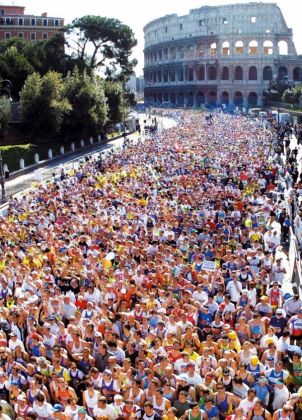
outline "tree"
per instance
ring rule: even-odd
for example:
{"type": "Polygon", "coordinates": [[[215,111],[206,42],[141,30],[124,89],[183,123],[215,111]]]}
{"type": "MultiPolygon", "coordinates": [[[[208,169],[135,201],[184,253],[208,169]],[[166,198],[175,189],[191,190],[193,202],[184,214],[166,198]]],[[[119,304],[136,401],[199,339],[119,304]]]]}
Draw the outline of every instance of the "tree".
{"type": "Polygon", "coordinates": [[[68,74],[64,82],[64,95],[71,105],[73,110],[64,116],[62,131],[65,137],[74,136],[78,138],[88,135],[97,135],[103,127],[107,120],[108,108],[104,91],[104,85],[102,80],[96,76],[87,74],[87,72],[81,73],[77,67],[72,72],[68,74]]]}
{"type": "Polygon", "coordinates": [[[283,101],[287,103],[294,104],[298,104],[299,102],[299,98],[301,94],[301,85],[299,85],[292,88],[290,88],[284,91],[282,98],[283,101]]]}
{"type": "Polygon", "coordinates": [[[20,99],[21,111],[25,132],[33,139],[41,138],[50,139],[57,135],[61,127],[64,115],[71,110],[71,106],[67,99],[63,97],[63,91],[64,87],[62,77],[59,73],[51,71],[42,77],[37,73],[30,75],[27,79],[20,93],[20,99]]]}
{"type": "Polygon", "coordinates": [[[8,98],[4,96],[0,97],[0,130],[2,131],[7,127],[10,117],[10,113],[11,109],[10,102],[9,98],[8,98]]]}
{"type": "Polygon", "coordinates": [[[124,121],[126,115],[128,110],[127,107],[127,103],[125,97],[123,85],[121,82],[115,82],[108,79],[105,83],[105,94],[108,102],[109,112],[109,120],[112,122],[119,122],[124,121]]]}
{"type": "Polygon", "coordinates": [[[23,55],[19,52],[15,46],[10,46],[4,53],[0,55],[0,74],[3,79],[9,79],[12,83],[12,88],[11,95],[17,97],[24,83],[28,76],[34,72],[34,68],[23,55]]]}
{"type": "Polygon", "coordinates": [[[73,53],[73,57],[85,62],[91,72],[102,67],[109,78],[121,80],[130,76],[136,63],[136,60],[130,60],[132,49],[137,43],[132,30],[126,25],[116,19],[98,16],[89,15],[74,20],[66,29],[67,41],[67,45],[73,53]]]}

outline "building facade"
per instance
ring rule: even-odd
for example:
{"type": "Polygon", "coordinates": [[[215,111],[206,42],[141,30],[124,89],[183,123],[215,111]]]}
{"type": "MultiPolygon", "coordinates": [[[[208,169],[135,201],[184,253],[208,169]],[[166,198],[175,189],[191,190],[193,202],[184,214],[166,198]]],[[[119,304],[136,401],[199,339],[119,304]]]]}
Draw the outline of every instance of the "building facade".
{"type": "Polygon", "coordinates": [[[48,17],[47,13],[44,13],[40,16],[25,14],[25,7],[21,6],[4,6],[0,5],[0,40],[8,39],[13,37],[22,38],[33,41],[38,40],[48,39],[55,35],[58,31],[64,27],[64,19],[56,17],[48,17]]]}
{"type": "Polygon", "coordinates": [[[207,6],[192,10],[187,16],[168,15],[150,22],[144,28],[145,41],[144,58],[144,85],[145,102],[149,104],[171,104],[179,106],[222,105],[229,107],[247,107],[262,106],[263,93],[272,80],[287,80],[296,83],[302,82],[302,56],[297,54],[293,39],[292,29],[288,27],[279,7],[273,3],[250,3],[246,4],[235,4],[213,7],[207,6]]]}

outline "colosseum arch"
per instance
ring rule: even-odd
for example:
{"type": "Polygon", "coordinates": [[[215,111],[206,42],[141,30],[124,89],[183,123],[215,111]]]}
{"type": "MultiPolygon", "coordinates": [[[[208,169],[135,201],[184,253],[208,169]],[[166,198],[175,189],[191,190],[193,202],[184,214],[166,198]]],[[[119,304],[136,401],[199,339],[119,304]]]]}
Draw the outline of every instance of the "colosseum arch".
{"type": "Polygon", "coordinates": [[[227,91],[223,91],[221,94],[220,99],[221,97],[221,103],[227,105],[229,105],[229,93],[227,91]]]}
{"type": "Polygon", "coordinates": [[[243,80],[243,70],[241,66],[236,66],[234,72],[234,80],[243,80]]]}
{"type": "Polygon", "coordinates": [[[194,46],[193,45],[189,45],[191,46],[188,46],[187,51],[187,56],[188,60],[194,60],[195,52],[194,46]]]}
{"type": "Polygon", "coordinates": [[[265,81],[269,81],[273,80],[273,70],[271,66],[265,66],[263,69],[263,80],[265,81]]]}
{"type": "Polygon", "coordinates": [[[171,46],[169,52],[170,50],[170,58],[171,60],[175,60],[176,58],[176,48],[173,46],[171,46]]]}
{"type": "Polygon", "coordinates": [[[157,54],[158,58],[158,61],[162,61],[163,59],[163,53],[161,48],[160,51],[159,49],[157,54]]]}
{"type": "Polygon", "coordinates": [[[184,81],[184,71],[182,67],[178,69],[177,74],[177,80],[180,81],[184,81]]]}
{"type": "Polygon", "coordinates": [[[197,52],[198,57],[203,57],[205,54],[205,49],[206,49],[204,44],[202,43],[200,43],[199,45],[198,43],[197,52]]]}
{"type": "Polygon", "coordinates": [[[278,54],[281,55],[288,55],[288,45],[287,41],[284,40],[280,40],[278,43],[278,54]]]}
{"type": "Polygon", "coordinates": [[[302,68],[300,67],[295,67],[293,70],[293,81],[302,81],[302,68]]]}
{"type": "Polygon", "coordinates": [[[229,80],[230,73],[229,71],[229,67],[225,66],[224,66],[222,70],[222,72],[221,79],[224,80],[229,80]]]}
{"type": "Polygon", "coordinates": [[[207,97],[206,95],[207,100],[207,104],[211,106],[216,106],[217,96],[217,95],[216,91],[212,90],[211,90],[207,92],[207,97]]]}
{"type": "Polygon", "coordinates": [[[157,73],[157,80],[160,84],[162,81],[162,74],[161,70],[158,70],[157,73]]]}
{"type": "Polygon", "coordinates": [[[163,53],[163,60],[166,61],[169,59],[169,52],[168,48],[164,48],[163,53]]]}
{"type": "Polygon", "coordinates": [[[269,40],[265,40],[267,41],[264,41],[263,46],[263,55],[272,55],[273,53],[273,42],[269,40]]]}
{"type": "Polygon", "coordinates": [[[174,69],[170,69],[169,72],[169,81],[174,82],[175,82],[175,76],[176,78],[175,74],[175,70],[174,69]]]}
{"type": "Polygon", "coordinates": [[[253,40],[249,42],[248,47],[249,47],[248,52],[250,55],[254,55],[258,53],[258,42],[255,40],[253,40]]]}
{"type": "Polygon", "coordinates": [[[194,95],[192,91],[189,91],[186,96],[186,100],[187,106],[192,107],[194,104],[194,95]]]}
{"type": "Polygon", "coordinates": [[[212,56],[216,56],[217,52],[217,46],[216,42],[212,42],[214,43],[211,43],[210,48],[210,55],[212,56]]]}
{"type": "Polygon", "coordinates": [[[256,92],[250,92],[248,96],[248,104],[250,107],[254,107],[257,106],[258,100],[258,96],[256,92]]]}
{"type": "Polygon", "coordinates": [[[205,67],[202,65],[198,67],[196,72],[196,76],[198,81],[205,80],[205,67]]]}
{"type": "Polygon", "coordinates": [[[179,106],[184,106],[184,94],[183,92],[179,92],[177,96],[177,102],[179,106]]]}
{"type": "Polygon", "coordinates": [[[256,66],[252,66],[249,68],[248,79],[248,80],[252,81],[256,81],[257,79],[257,70],[256,66]]]}
{"type": "Polygon", "coordinates": [[[228,41],[224,41],[222,44],[222,55],[225,56],[229,56],[230,54],[230,43],[228,41]]]}
{"type": "Polygon", "coordinates": [[[170,96],[170,100],[171,104],[175,105],[176,103],[176,97],[175,92],[171,92],[170,96]]]}
{"type": "Polygon", "coordinates": [[[185,55],[184,48],[183,46],[179,46],[178,48],[177,46],[177,58],[179,59],[183,59],[185,55]]]}
{"type": "Polygon", "coordinates": [[[241,106],[239,107],[243,106],[243,96],[242,92],[238,91],[234,93],[234,96],[233,101],[235,106],[241,106]]]}
{"type": "Polygon", "coordinates": [[[169,70],[165,69],[163,71],[163,82],[166,83],[168,82],[168,71],[169,70]]]}
{"type": "Polygon", "coordinates": [[[244,52],[244,46],[243,41],[239,40],[237,42],[236,40],[235,47],[235,54],[242,55],[244,52]]]}
{"type": "Polygon", "coordinates": [[[163,100],[164,102],[168,102],[169,98],[168,99],[168,94],[169,93],[165,92],[163,94],[163,100]]]}
{"type": "Polygon", "coordinates": [[[288,71],[287,67],[283,66],[281,66],[278,68],[278,72],[277,76],[278,80],[282,80],[281,81],[285,79],[288,75],[288,71]]]}
{"type": "Polygon", "coordinates": [[[161,104],[163,101],[163,97],[162,92],[159,92],[157,98],[157,102],[161,104]]]}
{"type": "Polygon", "coordinates": [[[187,67],[186,76],[186,80],[188,81],[192,81],[190,82],[194,81],[194,69],[191,65],[190,67],[187,67]]]}
{"type": "Polygon", "coordinates": [[[217,70],[216,66],[211,65],[211,66],[208,67],[208,80],[213,81],[211,80],[216,80],[217,78],[217,70]]]}
{"type": "Polygon", "coordinates": [[[196,97],[196,105],[199,106],[200,106],[205,103],[205,95],[203,91],[198,91],[196,97]]]}

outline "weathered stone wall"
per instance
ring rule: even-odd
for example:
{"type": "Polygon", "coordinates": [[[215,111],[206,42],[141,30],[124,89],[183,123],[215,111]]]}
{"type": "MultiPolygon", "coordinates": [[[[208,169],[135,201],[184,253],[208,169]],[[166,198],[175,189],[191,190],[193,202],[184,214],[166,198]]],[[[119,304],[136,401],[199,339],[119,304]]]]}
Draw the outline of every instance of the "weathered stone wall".
{"type": "Polygon", "coordinates": [[[145,25],[145,67],[144,71],[145,85],[145,101],[153,103],[169,102],[181,105],[193,106],[204,103],[217,104],[225,103],[230,105],[249,106],[261,105],[263,92],[267,87],[270,80],[277,79],[282,80],[286,79],[298,82],[302,81],[302,56],[297,55],[292,36],[292,30],[287,26],[281,11],[277,4],[249,3],[195,9],[185,16],[169,15],[155,20],[145,25]]]}

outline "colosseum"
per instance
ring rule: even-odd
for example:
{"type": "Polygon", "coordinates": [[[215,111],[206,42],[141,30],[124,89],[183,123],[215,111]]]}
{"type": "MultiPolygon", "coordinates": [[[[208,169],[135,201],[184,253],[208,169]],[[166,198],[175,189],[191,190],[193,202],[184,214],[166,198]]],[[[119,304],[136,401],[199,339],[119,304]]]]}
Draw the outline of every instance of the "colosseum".
{"type": "Polygon", "coordinates": [[[233,4],[215,7],[207,6],[191,10],[188,15],[180,16],[173,14],[152,21],[144,27],[145,41],[144,55],[145,59],[144,73],[145,93],[145,104],[172,104],[178,106],[203,106],[249,107],[261,106],[263,101],[263,92],[267,91],[270,81],[289,81],[295,83],[302,82],[302,56],[297,54],[293,39],[292,29],[288,27],[279,7],[273,3],[249,3],[245,4],[233,4]]]}

